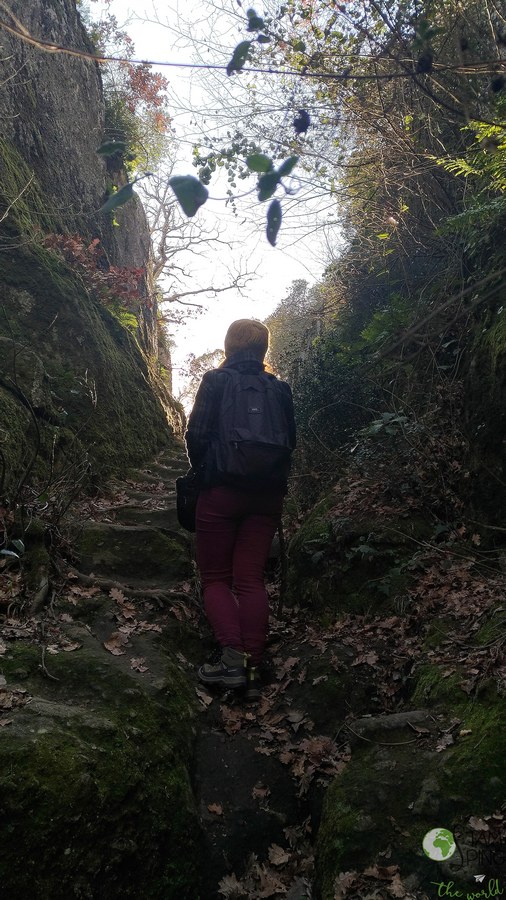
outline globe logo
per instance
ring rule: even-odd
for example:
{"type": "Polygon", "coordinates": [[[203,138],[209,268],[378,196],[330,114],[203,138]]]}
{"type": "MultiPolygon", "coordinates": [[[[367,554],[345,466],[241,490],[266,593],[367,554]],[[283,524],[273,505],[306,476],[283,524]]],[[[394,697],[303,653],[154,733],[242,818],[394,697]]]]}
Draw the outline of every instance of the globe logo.
{"type": "Polygon", "coordinates": [[[435,828],[425,834],[422,843],[423,849],[426,856],[435,861],[443,861],[452,857],[456,849],[456,844],[452,832],[444,828],[435,828]]]}

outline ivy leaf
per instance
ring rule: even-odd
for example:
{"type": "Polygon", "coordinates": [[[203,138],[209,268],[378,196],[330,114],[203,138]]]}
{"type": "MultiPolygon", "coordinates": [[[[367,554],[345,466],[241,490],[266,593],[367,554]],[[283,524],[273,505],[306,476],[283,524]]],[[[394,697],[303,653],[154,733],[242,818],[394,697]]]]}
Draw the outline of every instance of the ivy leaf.
{"type": "Polygon", "coordinates": [[[291,156],[284,161],[279,168],[278,171],[279,179],[290,174],[297,163],[299,158],[298,156],[291,156]]]}
{"type": "Polygon", "coordinates": [[[306,49],[306,45],[304,41],[299,40],[295,42],[292,46],[293,51],[304,53],[306,49]]]}
{"type": "Polygon", "coordinates": [[[208,198],[208,192],[204,185],[196,178],[191,176],[175,176],[169,179],[169,184],[173,191],[184,212],[188,217],[192,217],[205,202],[208,198]]]}
{"type": "Polygon", "coordinates": [[[417,61],[416,68],[416,73],[421,74],[427,74],[431,72],[433,67],[434,54],[430,48],[423,53],[419,56],[417,61]]]}
{"type": "Polygon", "coordinates": [[[278,172],[275,171],[262,174],[258,180],[258,198],[260,202],[268,199],[274,194],[279,181],[279,177],[278,172]]]}
{"type": "Polygon", "coordinates": [[[269,43],[272,39],[266,35],[262,34],[261,34],[257,36],[257,42],[264,44],[269,43]]]}
{"type": "Polygon", "coordinates": [[[248,58],[249,51],[252,45],[252,41],[242,41],[235,49],[232,58],[228,64],[226,70],[228,77],[235,71],[240,72],[244,66],[248,58]]]}
{"type": "Polygon", "coordinates": [[[102,143],[96,151],[97,154],[103,156],[111,156],[118,152],[124,153],[126,146],[126,142],[122,141],[108,141],[103,143],[102,143]]]}
{"type": "Polygon", "coordinates": [[[264,154],[258,153],[247,156],[246,165],[251,171],[259,173],[266,173],[272,171],[274,167],[271,159],[264,154]]]}
{"type": "Polygon", "coordinates": [[[115,193],[111,194],[107,200],[100,209],[99,212],[106,213],[124,204],[134,196],[133,187],[133,183],[129,183],[115,193]]]}
{"type": "Polygon", "coordinates": [[[272,201],[269,207],[267,217],[267,227],[266,232],[267,238],[271,246],[275,246],[277,237],[282,221],[282,210],[279,200],[276,199],[272,201]]]}
{"type": "Polygon", "coordinates": [[[298,110],[298,116],[293,120],[293,124],[296,134],[302,134],[306,133],[311,123],[311,120],[309,114],[305,109],[298,110]]]}
{"type": "Polygon", "coordinates": [[[254,9],[249,8],[246,13],[248,20],[248,32],[254,32],[252,31],[262,30],[264,27],[264,20],[260,17],[259,17],[254,9]]]}

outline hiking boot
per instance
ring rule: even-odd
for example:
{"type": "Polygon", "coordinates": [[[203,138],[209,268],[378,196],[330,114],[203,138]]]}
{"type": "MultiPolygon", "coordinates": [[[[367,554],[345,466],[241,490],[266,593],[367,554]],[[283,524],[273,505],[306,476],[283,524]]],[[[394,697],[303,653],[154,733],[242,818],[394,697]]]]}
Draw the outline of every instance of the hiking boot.
{"type": "Polygon", "coordinates": [[[231,687],[244,687],[246,683],[246,661],[247,657],[245,653],[229,647],[224,647],[215,662],[211,661],[201,666],[198,671],[198,676],[201,681],[206,684],[220,684],[231,687]]]}
{"type": "Polygon", "coordinates": [[[246,673],[246,688],[244,698],[246,702],[257,702],[261,696],[261,680],[258,668],[253,666],[247,668],[246,673]]]}

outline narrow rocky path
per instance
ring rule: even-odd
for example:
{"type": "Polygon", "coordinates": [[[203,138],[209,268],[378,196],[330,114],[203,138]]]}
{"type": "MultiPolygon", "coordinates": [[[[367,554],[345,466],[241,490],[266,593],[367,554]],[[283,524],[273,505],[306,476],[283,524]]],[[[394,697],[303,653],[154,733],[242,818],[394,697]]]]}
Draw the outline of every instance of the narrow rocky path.
{"type": "MultiPolygon", "coordinates": [[[[89,627],[94,640],[112,654],[129,647],[114,660],[126,669],[130,663],[137,678],[158,684],[165,660],[160,648],[159,634],[170,634],[176,664],[192,684],[199,715],[192,772],[199,819],[204,834],[202,856],[198,863],[206,884],[203,900],[217,900],[221,897],[287,897],[291,900],[309,900],[313,895],[313,843],[319,824],[324,791],[335,776],[344,769],[350,756],[350,732],[342,733],[344,720],[353,712],[357,736],[360,729],[360,716],[371,710],[371,687],[366,666],[352,667],[357,655],[354,649],[310,622],[299,610],[286,609],[280,621],[272,616],[262,699],[253,706],[245,704],[240,693],[212,691],[198,684],[196,669],[214,645],[201,609],[197,580],[192,561],[192,538],[178,527],[175,509],[174,479],[188,468],[183,448],[162,454],[142,471],[134,471],[110,483],[104,495],[74,511],[76,518],[74,540],[79,562],[69,573],[86,588],[108,590],[110,602],[105,611],[101,605],[89,627]]],[[[273,611],[277,606],[275,563],[269,584],[273,611]]],[[[408,721],[426,721],[426,711],[413,711],[408,721]]],[[[78,626],[71,636],[83,639],[82,626],[78,626]]],[[[408,729],[407,721],[396,724],[408,729]]]]}
{"type": "MultiPolygon", "coordinates": [[[[171,761],[185,755],[181,786],[186,817],[181,826],[184,843],[175,851],[179,865],[200,875],[204,884],[198,900],[277,898],[308,900],[322,897],[427,900],[419,886],[425,877],[418,830],[429,827],[443,802],[441,789],[433,775],[446,748],[472,732],[459,720],[423,708],[428,693],[418,690],[415,703],[411,671],[422,651],[416,618],[347,616],[326,629],[306,611],[287,606],[278,619],[273,613],[278,607],[276,562],[267,577],[273,610],[261,701],[249,706],[237,692],[211,691],[197,682],[197,669],[214,645],[201,606],[190,535],[180,529],[175,512],[175,478],[188,467],[182,446],[164,452],[147,466],[111,481],[101,493],[72,507],[62,546],[60,586],[47,609],[32,617],[8,615],[0,636],[2,732],[12,738],[16,758],[33,753],[35,735],[49,735],[59,748],[70,725],[76,748],[86,741],[80,783],[93,785],[92,774],[105,753],[116,759],[127,748],[135,771],[125,785],[121,768],[115,774],[109,794],[114,805],[123,787],[130,800],[137,797],[139,769],[150,773],[153,791],[172,774],[171,761]],[[338,817],[327,814],[319,837],[323,798],[330,784],[338,817]],[[336,877],[345,839],[352,871],[336,877]],[[383,838],[385,803],[388,809],[389,837],[383,838]],[[165,757],[165,741],[174,743],[174,757],[165,757]],[[330,882],[322,890],[321,873],[327,866],[330,882]],[[349,833],[343,832],[343,817],[351,816],[349,833]],[[150,706],[150,720],[143,723],[143,706],[150,706]]],[[[128,835],[113,843],[116,871],[127,873],[130,862],[157,870],[160,844],[150,846],[136,798],[122,816],[120,802],[112,828],[128,835]]],[[[133,873],[128,880],[128,893],[120,894],[116,874],[106,896],[140,896],[133,873]]],[[[147,893],[168,900],[197,900],[193,888],[180,893],[147,893]]],[[[27,787],[26,799],[12,801],[28,811],[32,797],[27,787]]],[[[84,798],[77,796],[72,801],[79,810],[84,798]]]]}
{"type": "Polygon", "coordinates": [[[328,778],[337,770],[331,740],[314,734],[317,724],[300,705],[290,685],[302,686],[312,654],[309,645],[295,658],[294,636],[298,628],[275,622],[270,644],[264,696],[258,705],[247,706],[237,692],[212,692],[199,685],[195,671],[214,645],[200,607],[198,585],[192,566],[192,537],[177,526],[174,479],[188,468],[183,449],[163,453],[147,467],[112,481],[99,498],[88,500],[73,510],[72,540],[77,558],[68,573],[77,593],[84,593],[91,617],[87,624],[66,625],[69,639],[95,643],[114,656],[113,662],[127,671],[132,659],[139,662],[131,671],[144,682],[159,684],[165,656],[156,637],[168,632],[177,646],[176,663],[191,681],[200,713],[193,768],[194,790],[204,836],[203,857],[197,864],[205,874],[205,900],[226,896],[272,896],[309,897],[312,862],[310,843],[314,819],[321,801],[322,785],[316,785],[316,772],[328,778]],[[108,591],[108,601],[104,606],[103,593],[108,591]]]}

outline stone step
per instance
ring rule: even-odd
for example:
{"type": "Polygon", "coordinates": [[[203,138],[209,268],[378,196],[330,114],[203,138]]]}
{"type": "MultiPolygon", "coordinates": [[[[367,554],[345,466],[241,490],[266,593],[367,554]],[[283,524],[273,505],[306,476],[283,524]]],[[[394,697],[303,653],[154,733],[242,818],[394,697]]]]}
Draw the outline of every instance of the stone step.
{"type": "Polygon", "coordinates": [[[166,506],[175,505],[176,499],[176,494],[175,490],[161,493],[151,491],[151,492],[139,490],[128,485],[122,485],[121,488],[122,492],[128,496],[132,502],[132,506],[137,505],[141,508],[144,502],[146,502],[146,506],[150,501],[155,501],[157,506],[163,504],[166,506]]]}
{"type": "Polygon", "coordinates": [[[124,480],[113,480],[111,483],[116,487],[121,487],[128,486],[128,483],[139,484],[145,483],[150,484],[156,484],[161,483],[167,486],[174,486],[176,477],[185,473],[183,470],[167,470],[163,476],[159,472],[157,473],[149,469],[144,470],[128,470],[124,480]]]}
{"type": "Polygon", "coordinates": [[[193,569],[187,542],[182,535],[175,537],[149,525],[127,525],[111,523],[87,522],[82,528],[75,541],[75,546],[79,569],[85,574],[95,574],[125,582],[132,578],[156,579],[161,581],[179,578],[183,579],[191,576],[193,569]]]}
{"type": "Polygon", "coordinates": [[[125,524],[143,524],[152,526],[156,528],[169,529],[177,529],[178,523],[176,510],[174,502],[172,505],[164,508],[154,509],[132,506],[124,506],[110,512],[116,522],[125,524]]]}

